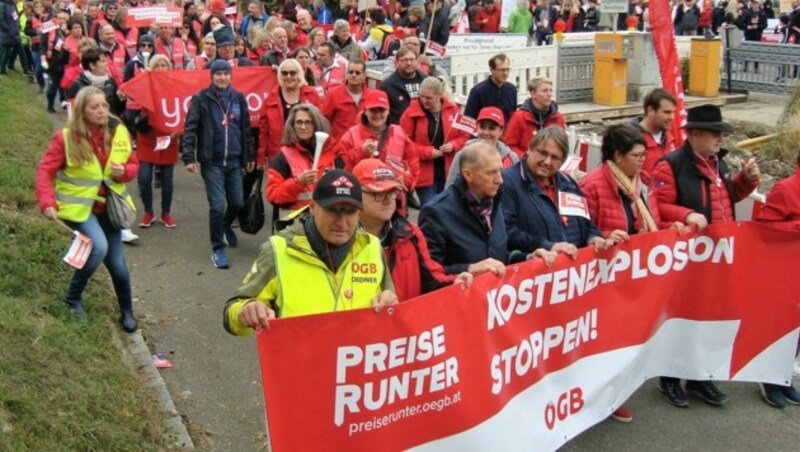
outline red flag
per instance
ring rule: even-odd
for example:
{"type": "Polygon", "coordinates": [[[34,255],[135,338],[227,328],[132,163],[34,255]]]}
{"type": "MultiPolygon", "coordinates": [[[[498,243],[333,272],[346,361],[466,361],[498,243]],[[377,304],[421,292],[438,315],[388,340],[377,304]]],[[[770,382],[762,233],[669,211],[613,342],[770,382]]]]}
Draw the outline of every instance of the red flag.
{"type": "MultiPolygon", "coordinates": [[[[210,76],[207,70],[188,71],[181,70],[144,72],[119,87],[126,95],[141,105],[151,116],[151,126],[166,134],[182,131],[190,99],[193,95],[210,85],[210,76]]],[[[258,67],[248,67],[234,68],[232,72],[232,87],[244,95],[248,103],[250,114],[251,124],[257,124],[258,116],[269,90],[277,84],[274,68],[263,66],[258,67]]]]}
{"type": "Polygon", "coordinates": [[[685,137],[682,127],[686,122],[687,114],[685,108],[684,93],[681,67],[677,51],[671,12],[668,0],[650,0],[650,22],[652,29],[653,45],[657,56],[664,89],[673,94],[677,100],[676,111],[677,116],[673,122],[673,134],[677,147],[682,147],[685,137]]]}

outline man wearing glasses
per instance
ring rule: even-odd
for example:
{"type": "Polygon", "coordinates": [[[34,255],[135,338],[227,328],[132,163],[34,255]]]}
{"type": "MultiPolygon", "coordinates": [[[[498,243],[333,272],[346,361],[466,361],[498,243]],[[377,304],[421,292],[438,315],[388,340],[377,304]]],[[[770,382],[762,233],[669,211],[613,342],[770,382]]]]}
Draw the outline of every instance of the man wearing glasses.
{"type": "Polygon", "coordinates": [[[195,70],[202,69],[210,65],[211,62],[216,59],[217,52],[216,49],[216,42],[214,38],[213,32],[209,32],[203,40],[203,51],[194,57],[187,67],[188,70],[195,70]]]}
{"type": "Polygon", "coordinates": [[[238,240],[231,226],[244,202],[243,187],[243,171],[252,172],[255,166],[255,150],[250,129],[248,105],[243,95],[231,87],[231,65],[225,60],[217,59],[211,65],[212,84],[192,97],[186,119],[182,145],[182,160],[189,172],[195,173],[199,170],[203,178],[209,204],[209,225],[212,248],[211,262],[219,269],[229,269],[225,246],[237,247],[238,240]]]}
{"type": "Polygon", "coordinates": [[[418,54],[410,47],[404,46],[399,49],[395,56],[397,70],[390,76],[381,82],[380,89],[386,92],[390,103],[390,111],[388,121],[389,124],[398,124],[400,118],[405,110],[409,107],[411,100],[417,98],[419,94],[420,85],[427,75],[419,71],[417,66],[418,54]]]}
{"type": "Polygon", "coordinates": [[[365,63],[358,61],[352,61],[347,64],[346,84],[332,88],[326,97],[322,109],[322,113],[331,125],[330,135],[338,139],[351,127],[357,124],[358,112],[364,110],[364,99],[368,91],[366,84],[365,63]]]}
{"type": "Polygon", "coordinates": [[[510,59],[503,53],[495,54],[489,61],[490,73],[489,78],[477,84],[470,90],[464,114],[472,118],[476,118],[479,112],[485,107],[498,107],[503,112],[506,126],[511,116],[517,107],[517,87],[512,83],[508,83],[511,65],[510,59]]]}

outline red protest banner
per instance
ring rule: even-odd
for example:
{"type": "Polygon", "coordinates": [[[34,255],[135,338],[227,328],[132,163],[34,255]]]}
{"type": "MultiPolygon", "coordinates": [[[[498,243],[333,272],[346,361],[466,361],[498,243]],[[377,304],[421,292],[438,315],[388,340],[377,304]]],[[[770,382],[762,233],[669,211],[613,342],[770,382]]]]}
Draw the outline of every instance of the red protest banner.
{"type": "Polygon", "coordinates": [[[149,6],[143,7],[129,8],[125,25],[129,28],[134,28],[147,27],[154,23],[175,27],[181,27],[183,20],[183,8],[163,6],[149,6]]]}
{"type": "MultiPolygon", "coordinates": [[[[142,72],[138,76],[123,84],[120,88],[126,95],[138,103],[151,114],[151,125],[159,131],[168,134],[182,131],[186,113],[192,96],[201,90],[207,88],[211,82],[209,71],[205,70],[190,71],[175,70],[171,71],[142,72]]],[[[232,72],[232,87],[246,96],[250,111],[251,123],[257,125],[259,113],[270,89],[277,84],[275,72],[271,67],[235,67],[232,72]]]]}
{"type": "Polygon", "coordinates": [[[652,31],[653,45],[658,61],[664,89],[672,93],[678,102],[675,112],[676,116],[672,124],[672,131],[677,147],[682,147],[685,138],[683,126],[687,118],[685,106],[683,82],[680,62],[677,52],[671,9],[668,0],[651,0],[650,5],[650,20],[652,31]]]}
{"type": "Polygon", "coordinates": [[[364,310],[277,320],[257,335],[271,450],[404,450],[416,446],[445,450],[552,450],[605,418],[647,378],[659,375],[705,379],[782,382],[791,375],[800,314],[796,306],[800,289],[792,263],[800,251],[800,235],[749,223],[710,226],[701,234],[680,235],[672,230],[635,236],[631,241],[600,253],[585,247],[575,261],[563,256],[549,269],[537,260],[509,267],[503,279],[487,273],[477,278],[469,290],[452,286],[380,312],[364,310]]]}

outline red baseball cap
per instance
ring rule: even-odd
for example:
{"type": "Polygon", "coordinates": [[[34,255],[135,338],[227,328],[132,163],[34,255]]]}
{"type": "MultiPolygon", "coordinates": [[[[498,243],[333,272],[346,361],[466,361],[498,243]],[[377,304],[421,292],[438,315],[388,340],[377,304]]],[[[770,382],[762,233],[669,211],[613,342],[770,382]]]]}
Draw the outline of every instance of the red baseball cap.
{"type": "Polygon", "coordinates": [[[387,110],[390,108],[389,101],[388,97],[385,92],[378,90],[370,90],[365,97],[365,109],[381,108],[387,110]]]}
{"type": "Polygon", "coordinates": [[[495,107],[485,107],[481,109],[477,118],[477,121],[487,120],[491,121],[495,123],[500,127],[504,127],[505,121],[504,116],[502,112],[499,108],[495,107]]]}
{"type": "Polygon", "coordinates": [[[353,169],[353,174],[357,179],[365,192],[380,193],[404,188],[404,186],[398,181],[394,172],[384,163],[380,159],[371,158],[360,161],[353,169]]]}

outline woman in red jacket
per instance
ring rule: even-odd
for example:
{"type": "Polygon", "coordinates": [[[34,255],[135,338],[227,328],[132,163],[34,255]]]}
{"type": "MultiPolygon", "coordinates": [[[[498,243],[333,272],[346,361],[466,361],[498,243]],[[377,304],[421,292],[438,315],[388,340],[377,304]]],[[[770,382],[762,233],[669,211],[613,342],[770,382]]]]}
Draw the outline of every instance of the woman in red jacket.
{"type": "Polygon", "coordinates": [[[316,132],[328,133],[330,125],[314,105],[300,104],[290,110],[282,138],[282,148],[270,162],[266,190],[266,198],[279,212],[279,218],[284,219],[292,212],[308,205],[318,177],[327,169],[340,168],[344,166],[341,156],[345,149],[335,137],[328,137],[324,144],[316,168],[313,167],[317,142],[316,132]]]}
{"type": "Polygon", "coordinates": [[[261,111],[259,123],[259,144],[257,160],[257,167],[264,167],[268,161],[275,157],[280,149],[286,118],[290,109],[294,106],[300,104],[311,104],[321,109],[321,101],[315,89],[307,85],[304,72],[299,62],[295,59],[287,59],[280,64],[277,75],[279,86],[270,91],[266,99],[265,104],[261,111]]]}
{"type": "MultiPolygon", "coordinates": [[[[644,139],[636,128],[628,124],[611,125],[605,131],[601,148],[603,164],[582,178],[579,185],[587,201],[590,216],[605,237],[618,243],[629,240],[629,236],[641,232],[650,232],[669,226],[660,222],[655,195],[640,181],[640,175],[644,164],[646,152],[644,139]]],[[[633,419],[629,411],[623,407],[619,407],[610,417],[621,422],[629,422],[633,419]]],[[[677,229],[682,229],[684,224],[677,222],[671,225],[677,229]]]]}
{"type": "Polygon", "coordinates": [[[80,56],[79,41],[84,37],[85,33],[83,22],[75,19],[70,19],[67,25],[68,27],[69,33],[65,40],[63,45],[68,55],[68,58],[64,68],[76,67],[80,65],[80,56]]]}
{"type": "Polygon", "coordinates": [[[404,185],[409,192],[414,190],[419,173],[419,160],[414,149],[414,145],[400,126],[387,124],[389,109],[388,97],[385,92],[378,90],[367,92],[364,103],[364,111],[360,119],[360,123],[350,128],[341,138],[342,144],[346,150],[344,157],[345,169],[352,171],[356,164],[365,158],[378,158],[394,170],[398,178],[404,185]]]}
{"type": "Polygon", "coordinates": [[[397,213],[399,201],[403,186],[398,180],[393,170],[376,158],[367,158],[359,162],[352,171],[362,187],[363,197],[363,208],[360,214],[360,221],[366,231],[380,239],[390,268],[398,300],[402,302],[456,282],[464,283],[470,286],[473,276],[465,271],[457,276],[447,275],[441,265],[430,257],[426,240],[419,227],[397,213]]]}
{"type": "Polygon", "coordinates": [[[470,137],[467,133],[452,127],[454,120],[461,110],[447,96],[445,83],[437,77],[426,77],[420,85],[419,97],[413,100],[401,117],[399,124],[413,142],[420,165],[420,171],[416,186],[416,190],[420,205],[424,205],[437,194],[444,190],[445,181],[455,153],[461,150],[470,137]]]}
{"type": "Polygon", "coordinates": [[[62,222],[91,239],[92,247],[86,262],[74,272],[65,297],[69,309],[80,319],[88,320],[89,316],[83,305],[82,294],[89,280],[103,262],[110,274],[121,312],[120,323],[125,332],[135,332],[138,326],[133,314],[130,277],[124,257],[121,231],[112,225],[106,210],[106,201],[111,191],[119,195],[133,210],[133,202],[124,185],[135,178],[139,167],[136,155],[132,151],[129,135],[120,120],[110,115],[105,94],[100,89],[90,86],[82,89],[77,96],[72,116],[66,128],[55,133],[37,168],[36,193],[39,208],[47,219],[62,222]]]}
{"type": "MultiPolygon", "coordinates": [[[[140,228],[150,228],[155,218],[153,206],[153,179],[154,169],[160,171],[161,193],[161,222],[168,228],[175,228],[177,224],[171,214],[171,208],[174,188],[173,179],[174,167],[178,157],[178,145],[180,140],[177,134],[164,133],[152,127],[148,120],[147,113],[143,109],[135,121],[137,132],[137,154],[140,164],[140,170],[138,176],[138,185],[145,212],[139,224],[140,228]]],[[[171,64],[167,56],[158,53],[149,60],[148,71],[167,71],[171,69],[171,64]]]]}
{"type": "Polygon", "coordinates": [[[792,231],[800,231],[800,152],[798,152],[797,161],[797,166],[794,174],[785,179],[780,181],[773,186],[766,199],[766,203],[757,217],[757,221],[781,229],[792,231]]]}

